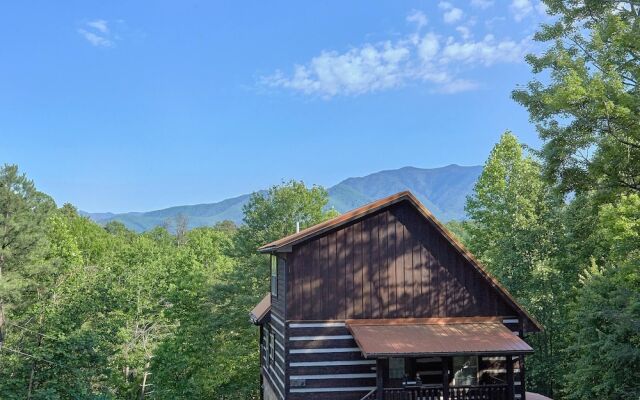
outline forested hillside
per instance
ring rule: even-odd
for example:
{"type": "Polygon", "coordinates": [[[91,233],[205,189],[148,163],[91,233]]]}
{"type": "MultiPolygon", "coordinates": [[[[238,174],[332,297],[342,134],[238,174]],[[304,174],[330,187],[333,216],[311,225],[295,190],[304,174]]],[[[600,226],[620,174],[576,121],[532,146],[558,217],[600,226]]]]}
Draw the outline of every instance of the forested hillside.
{"type": "Polygon", "coordinates": [[[246,399],[257,398],[258,354],[257,331],[248,321],[248,311],[268,292],[266,256],[255,254],[256,246],[291,232],[297,220],[307,227],[332,216],[323,210],[327,202],[326,190],[319,188],[306,189],[301,183],[293,182],[252,197],[245,209],[245,223],[239,228],[230,222],[193,230],[179,229],[174,235],[161,227],[139,235],[114,221],[103,227],[80,214],[69,204],[59,208],[15,167],[6,165],[0,171],[0,321],[0,399],[246,399]]]}

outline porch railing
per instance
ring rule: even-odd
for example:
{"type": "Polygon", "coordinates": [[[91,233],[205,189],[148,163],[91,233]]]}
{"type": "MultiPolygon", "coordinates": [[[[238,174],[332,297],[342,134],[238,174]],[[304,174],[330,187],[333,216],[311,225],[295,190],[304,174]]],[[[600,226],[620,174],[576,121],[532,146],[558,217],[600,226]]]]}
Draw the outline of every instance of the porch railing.
{"type": "Polygon", "coordinates": [[[384,389],[384,400],[441,400],[443,397],[443,389],[441,388],[418,387],[415,388],[384,389]]]}
{"type": "MultiPolygon", "coordinates": [[[[508,394],[507,385],[479,385],[475,386],[465,386],[449,387],[447,395],[449,400],[508,400],[508,394]]],[[[392,389],[390,388],[384,389],[384,400],[441,400],[445,399],[442,387],[417,387],[415,388],[402,388],[392,389]]],[[[374,394],[371,398],[376,398],[374,394]]]]}
{"type": "Polygon", "coordinates": [[[508,400],[508,385],[479,385],[477,386],[473,386],[453,387],[449,388],[449,400],[508,400]]]}

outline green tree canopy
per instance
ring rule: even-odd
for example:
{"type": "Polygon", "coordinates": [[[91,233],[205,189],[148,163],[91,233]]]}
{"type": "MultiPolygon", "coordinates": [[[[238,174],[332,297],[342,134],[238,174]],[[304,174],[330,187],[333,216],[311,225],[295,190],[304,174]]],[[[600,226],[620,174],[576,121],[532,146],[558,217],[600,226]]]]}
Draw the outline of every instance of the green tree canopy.
{"type": "Polygon", "coordinates": [[[576,288],[576,300],[572,303],[569,322],[570,330],[570,344],[566,350],[566,398],[578,400],[600,398],[619,400],[637,399],[640,394],[640,292],[640,195],[623,196],[614,203],[601,205],[593,235],[596,239],[598,258],[593,258],[592,265],[582,271],[580,281],[576,288]]]}
{"type": "Polygon", "coordinates": [[[32,181],[18,171],[18,167],[14,165],[4,165],[0,170],[0,349],[4,341],[6,332],[6,320],[10,318],[9,312],[13,308],[26,305],[26,299],[21,298],[26,291],[33,289],[39,274],[43,272],[44,264],[42,257],[45,244],[47,218],[55,208],[55,204],[51,198],[43,193],[38,191],[32,181]]]}
{"type": "Polygon", "coordinates": [[[314,186],[307,188],[303,182],[291,180],[280,185],[274,186],[265,192],[257,192],[252,195],[249,201],[244,207],[244,225],[239,228],[237,237],[240,250],[246,254],[254,253],[257,248],[262,245],[286,236],[295,232],[297,222],[301,229],[305,228],[337,215],[336,210],[326,210],[328,195],[325,189],[319,186],[314,186]]]}
{"type": "Polygon", "coordinates": [[[549,212],[548,196],[540,174],[540,165],[531,157],[524,154],[523,147],[512,133],[505,132],[497,145],[493,148],[480,176],[474,187],[472,195],[468,197],[465,209],[471,221],[466,227],[467,241],[472,251],[491,268],[492,272],[509,288],[517,294],[525,290],[530,284],[531,275],[539,262],[547,257],[550,245],[544,231],[545,218],[549,212]]]}
{"type": "Polygon", "coordinates": [[[550,13],[557,17],[554,23],[545,26],[534,36],[537,41],[548,43],[550,47],[541,56],[529,55],[527,59],[536,74],[547,72],[550,79],[533,80],[528,85],[513,92],[514,99],[525,106],[545,143],[541,151],[547,178],[556,183],[562,192],[597,190],[605,194],[615,191],[640,192],[640,89],[638,85],[640,78],[640,4],[636,1],[608,0],[544,0],[550,13]]]}
{"type": "Polygon", "coordinates": [[[546,328],[544,332],[529,339],[537,351],[530,359],[528,371],[529,383],[548,394],[553,393],[553,385],[557,377],[557,354],[554,350],[559,320],[563,308],[558,306],[563,283],[553,265],[552,258],[556,252],[558,231],[557,212],[562,209],[544,183],[541,174],[541,167],[535,159],[525,154],[524,149],[513,134],[506,132],[492,150],[472,193],[467,200],[466,209],[470,220],[465,224],[466,243],[488,268],[507,288],[546,328]]]}

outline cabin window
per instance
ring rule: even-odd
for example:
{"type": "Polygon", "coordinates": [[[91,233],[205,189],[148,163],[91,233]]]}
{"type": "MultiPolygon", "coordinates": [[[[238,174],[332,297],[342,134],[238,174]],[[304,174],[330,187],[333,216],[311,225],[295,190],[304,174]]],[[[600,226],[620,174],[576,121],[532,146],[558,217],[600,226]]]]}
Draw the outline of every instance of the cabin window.
{"type": "Polygon", "coordinates": [[[503,384],[507,383],[506,370],[507,372],[507,362],[506,357],[481,357],[479,361],[479,367],[478,380],[480,385],[493,384],[503,384]]]}
{"type": "Polygon", "coordinates": [[[389,358],[389,379],[400,379],[404,378],[405,374],[405,362],[404,358],[389,358]]]}
{"type": "Polygon", "coordinates": [[[278,296],[278,257],[275,255],[271,255],[271,294],[276,297],[278,296]]]}
{"type": "Polygon", "coordinates": [[[453,358],[453,378],[451,382],[451,386],[459,386],[478,385],[478,356],[458,356],[453,358]]]}
{"type": "Polygon", "coordinates": [[[269,356],[269,363],[270,365],[274,364],[275,356],[275,334],[271,332],[270,337],[269,356]]]}

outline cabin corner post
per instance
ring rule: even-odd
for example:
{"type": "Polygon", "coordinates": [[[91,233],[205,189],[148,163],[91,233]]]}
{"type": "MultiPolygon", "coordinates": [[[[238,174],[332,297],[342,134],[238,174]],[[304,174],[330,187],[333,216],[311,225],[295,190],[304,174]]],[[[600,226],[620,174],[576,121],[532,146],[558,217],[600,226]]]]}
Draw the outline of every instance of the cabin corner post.
{"type": "Polygon", "coordinates": [[[513,362],[513,357],[510,355],[506,355],[506,369],[507,391],[507,400],[514,400],[514,385],[513,362]]]}
{"type": "Polygon", "coordinates": [[[442,360],[442,368],[443,386],[442,384],[443,390],[442,399],[445,400],[449,400],[449,371],[450,357],[444,357],[443,355],[442,360]]]}
{"type": "Polygon", "coordinates": [[[376,400],[384,400],[384,364],[384,360],[380,358],[376,358],[376,400]]]}
{"type": "Polygon", "coordinates": [[[526,400],[526,385],[525,364],[525,357],[526,356],[523,355],[519,356],[519,366],[520,372],[519,370],[521,385],[521,400],[526,400]]]}

